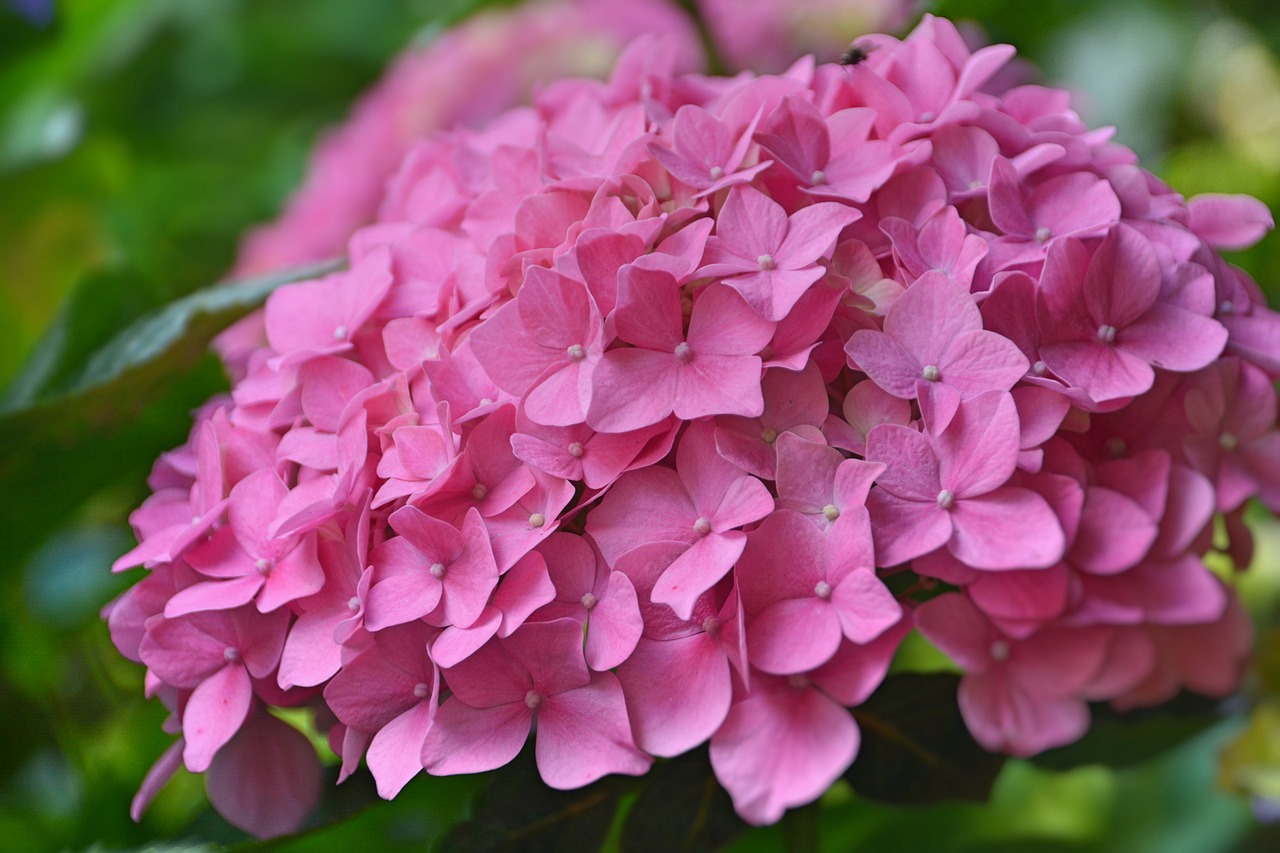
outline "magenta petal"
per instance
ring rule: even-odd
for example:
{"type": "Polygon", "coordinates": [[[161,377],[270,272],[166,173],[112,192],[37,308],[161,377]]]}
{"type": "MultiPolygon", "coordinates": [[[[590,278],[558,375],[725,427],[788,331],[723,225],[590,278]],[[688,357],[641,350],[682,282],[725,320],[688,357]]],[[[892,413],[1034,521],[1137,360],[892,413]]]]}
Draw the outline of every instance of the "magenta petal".
{"type": "Polygon", "coordinates": [[[641,639],[630,657],[618,667],[617,676],[624,690],[636,741],[641,748],[657,756],[672,757],[705,742],[721,724],[730,706],[732,688],[729,664],[716,637],[702,632],[670,640],[641,639]],[[672,678],[672,673],[679,673],[679,678],[672,678]]]}
{"type": "Polygon", "coordinates": [[[481,709],[471,708],[454,695],[446,700],[437,711],[434,723],[429,729],[422,746],[421,763],[431,775],[449,775],[484,772],[506,765],[520,752],[529,734],[533,713],[523,701],[481,709]]]}
{"type": "Polygon", "coordinates": [[[985,569],[1047,568],[1062,559],[1066,541],[1059,520],[1042,496],[1027,489],[1015,487],[1003,487],[985,495],[957,501],[951,513],[954,534],[949,544],[950,552],[969,566],[985,569]]]}
{"type": "Polygon", "coordinates": [[[249,712],[252,698],[252,686],[247,671],[239,663],[229,663],[204,681],[192,692],[183,713],[183,732],[185,740],[184,761],[188,769],[197,773],[207,770],[216,752],[229,741],[245,720],[249,712]]]}
{"type": "Polygon", "coordinates": [[[536,757],[540,775],[549,786],[562,790],[580,787],[611,773],[642,776],[649,768],[653,761],[634,745],[623,692],[616,676],[609,672],[592,673],[590,684],[573,690],[546,697],[538,710],[536,757]]]}

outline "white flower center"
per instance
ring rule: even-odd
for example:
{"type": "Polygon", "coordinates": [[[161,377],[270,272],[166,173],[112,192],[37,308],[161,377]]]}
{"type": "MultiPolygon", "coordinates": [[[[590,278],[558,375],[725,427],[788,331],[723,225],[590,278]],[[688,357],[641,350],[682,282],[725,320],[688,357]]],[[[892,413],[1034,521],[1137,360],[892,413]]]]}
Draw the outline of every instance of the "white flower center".
{"type": "Polygon", "coordinates": [[[701,535],[707,535],[711,529],[711,524],[708,518],[704,517],[700,517],[693,523],[693,529],[701,535]]]}
{"type": "Polygon", "coordinates": [[[478,501],[483,499],[488,495],[488,490],[486,486],[480,483],[476,483],[473,487],[471,491],[473,498],[478,501]]]}
{"type": "Polygon", "coordinates": [[[1107,324],[1099,325],[1096,335],[1098,341],[1107,344],[1113,343],[1116,339],[1117,331],[1115,327],[1107,324]]]}
{"type": "Polygon", "coordinates": [[[931,365],[925,365],[922,370],[922,376],[926,381],[935,382],[939,381],[940,377],[940,369],[935,365],[929,364],[931,365]]]}
{"type": "Polygon", "coordinates": [[[777,268],[775,260],[771,254],[766,253],[760,255],[757,260],[758,260],[759,268],[763,271],[771,271],[777,268]]]}
{"type": "Polygon", "coordinates": [[[1043,376],[1048,371],[1047,364],[1041,360],[1037,360],[1032,366],[1032,372],[1038,376],[1043,376]]]}
{"type": "Polygon", "coordinates": [[[822,514],[827,521],[835,522],[840,516],[840,509],[831,503],[822,508],[822,514]]]}
{"type": "Polygon", "coordinates": [[[584,454],[584,446],[579,442],[574,441],[568,445],[567,451],[573,458],[581,458],[584,454]]]}
{"type": "Polygon", "coordinates": [[[721,620],[715,616],[708,616],[703,622],[703,630],[708,634],[714,635],[717,634],[722,626],[721,620]]]}
{"type": "Polygon", "coordinates": [[[724,171],[722,167],[718,166],[714,166],[709,169],[709,174],[712,180],[719,181],[724,175],[724,171]]]}
{"type": "Polygon", "coordinates": [[[1034,233],[1035,240],[1040,243],[1045,243],[1050,239],[1051,233],[1050,229],[1046,226],[1040,226],[1034,233]]]}
{"type": "Polygon", "coordinates": [[[413,695],[419,699],[423,699],[430,695],[430,688],[426,683],[416,683],[413,689],[413,695]]]}
{"type": "Polygon", "coordinates": [[[543,513],[535,512],[530,515],[529,519],[529,523],[532,528],[540,528],[545,525],[546,521],[545,515],[543,513]]]}
{"type": "Polygon", "coordinates": [[[674,349],[674,354],[678,361],[683,363],[687,362],[691,359],[693,354],[690,345],[686,342],[680,342],[674,349]]]}
{"type": "Polygon", "coordinates": [[[532,710],[536,710],[543,702],[543,696],[531,688],[527,693],[524,700],[527,707],[532,710]]]}
{"type": "Polygon", "coordinates": [[[1233,301],[1229,300],[1223,300],[1218,307],[1218,313],[1222,315],[1229,315],[1235,313],[1235,307],[1233,301]]]}
{"type": "Polygon", "coordinates": [[[580,344],[571,344],[567,349],[567,354],[570,359],[574,361],[582,361],[586,356],[586,349],[580,344]]]}
{"type": "Polygon", "coordinates": [[[256,572],[261,575],[265,576],[269,575],[274,567],[273,561],[264,558],[260,558],[255,561],[254,566],[256,572]]]}
{"type": "Polygon", "coordinates": [[[814,185],[824,185],[827,181],[827,177],[824,171],[820,170],[815,170],[811,176],[811,183],[814,185]]]}
{"type": "Polygon", "coordinates": [[[1007,641],[1003,640],[997,640],[992,642],[990,649],[990,655],[992,659],[998,662],[1002,662],[1008,659],[1010,654],[1010,647],[1007,641]]]}
{"type": "Polygon", "coordinates": [[[348,337],[349,331],[345,325],[340,325],[334,329],[333,336],[335,340],[344,340],[348,337]]]}
{"type": "Polygon", "coordinates": [[[945,510],[949,510],[954,506],[955,498],[954,494],[949,489],[942,489],[937,496],[937,503],[939,507],[945,510]]]}
{"type": "Polygon", "coordinates": [[[225,661],[229,663],[237,663],[241,661],[241,655],[237,649],[229,647],[224,650],[223,656],[225,661]]]}
{"type": "Polygon", "coordinates": [[[819,581],[815,586],[814,593],[819,599],[826,600],[830,599],[832,592],[832,588],[826,581],[819,581]]]}
{"type": "Polygon", "coordinates": [[[589,592],[582,596],[581,601],[583,607],[588,611],[592,611],[599,601],[593,593],[589,592]]]}
{"type": "Polygon", "coordinates": [[[446,568],[444,564],[438,562],[433,564],[428,568],[431,575],[438,579],[442,579],[446,572],[446,568]]]}
{"type": "Polygon", "coordinates": [[[771,428],[765,428],[761,434],[761,439],[766,443],[772,445],[776,440],[778,436],[778,430],[771,428]]]}
{"type": "Polygon", "coordinates": [[[357,612],[360,608],[360,601],[358,596],[353,596],[348,600],[347,605],[348,609],[353,612],[357,612]]]}

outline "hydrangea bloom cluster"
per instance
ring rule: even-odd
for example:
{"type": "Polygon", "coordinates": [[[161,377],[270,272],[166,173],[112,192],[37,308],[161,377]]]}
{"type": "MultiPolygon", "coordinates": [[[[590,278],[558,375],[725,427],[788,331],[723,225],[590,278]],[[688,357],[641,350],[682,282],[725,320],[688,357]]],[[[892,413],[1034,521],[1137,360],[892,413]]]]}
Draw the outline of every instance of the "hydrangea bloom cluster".
{"type": "Polygon", "coordinates": [[[132,517],[141,544],[116,564],[150,571],[108,611],[117,646],[147,668],[148,691],[168,704],[178,739],[142,787],[139,808],[179,763],[207,776],[212,802],[235,822],[263,835],[295,827],[316,798],[317,759],[307,740],[268,709],[313,708],[348,776],[363,759],[388,798],[417,774],[475,773],[507,764],[534,733],[537,766],[548,785],[572,789],[611,773],[643,775],[653,762],[709,742],[712,766],[743,818],[763,824],[820,795],[857,757],[860,731],[848,710],[872,694],[913,625],[961,667],[960,710],[983,746],[1025,756],[1082,736],[1093,700],[1129,707],[1159,703],[1183,688],[1218,696],[1234,689],[1251,638],[1240,604],[1202,560],[1216,546],[1247,562],[1246,500],[1280,508],[1280,439],[1273,382],[1280,374],[1280,323],[1253,282],[1216,253],[1254,243],[1273,223],[1257,201],[1224,195],[1183,199],[1141,168],[1108,131],[1085,128],[1060,90],[995,83],[1013,48],[969,49],[950,22],[929,17],[908,38],[867,37],[868,59],[851,67],[803,60],[779,76],[679,76],[672,43],[642,38],[626,51],[608,81],[562,80],[480,130],[458,129],[415,145],[390,184],[376,221],[351,238],[348,270],[274,292],[233,392],[202,409],[187,445],[162,457],[150,478],[155,493],[132,517]]]}

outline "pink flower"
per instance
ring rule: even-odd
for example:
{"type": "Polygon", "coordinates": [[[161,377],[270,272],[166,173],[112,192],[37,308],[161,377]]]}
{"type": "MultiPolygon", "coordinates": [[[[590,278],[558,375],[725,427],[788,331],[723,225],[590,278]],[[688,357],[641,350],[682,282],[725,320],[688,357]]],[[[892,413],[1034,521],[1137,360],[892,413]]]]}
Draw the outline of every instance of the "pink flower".
{"type": "Polygon", "coordinates": [[[620,296],[616,319],[619,338],[635,346],[615,348],[605,353],[595,372],[592,400],[586,423],[601,432],[626,432],[655,424],[673,413],[684,420],[715,414],[731,414],[754,417],[764,410],[760,387],[761,361],[757,354],[772,336],[773,324],[760,318],[728,288],[713,286],[705,289],[694,303],[686,334],[683,330],[678,284],[669,273],[632,266],[620,275],[620,296]]]}
{"type": "MultiPolygon", "coordinates": [[[[681,76],[697,53],[680,12],[655,0],[553,0],[494,25],[491,57],[474,29],[420,53],[424,78],[400,70],[320,154],[320,173],[279,232],[243,263],[346,245],[349,270],[283,287],[221,341],[234,387],[199,411],[186,445],[161,456],[148,481],[154,493],[131,518],[141,544],[115,563],[145,576],[102,612],[121,654],[147,665],[147,690],[167,703],[178,738],[145,779],[132,808],[136,816],[180,764],[209,775],[210,800],[237,825],[262,835],[294,830],[314,805],[317,759],[306,738],[276,717],[277,708],[313,708],[347,779],[363,758],[387,798],[419,774],[482,772],[508,763],[534,734],[537,765],[548,785],[571,789],[709,744],[713,770],[745,820],[764,824],[817,797],[856,760],[861,735],[849,710],[876,691],[912,622],[964,672],[957,701],[981,745],[1025,756],[1083,735],[1092,701],[1130,707],[1163,701],[1183,687],[1221,697],[1237,685],[1250,638],[1239,602],[1205,565],[1212,547],[1247,566],[1253,549],[1243,511],[1252,497],[1280,507],[1280,433],[1273,380],[1280,376],[1280,321],[1258,286],[1214,252],[1254,242],[1272,223],[1260,204],[1238,197],[1181,198],[1073,112],[1066,92],[1013,84],[1007,45],[972,50],[954,25],[929,15],[909,37],[864,36],[855,64],[796,61],[783,76],[681,76]],[[544,85],[530,108],[504,110],[540,49],[552,68],[588,54],[568,48],[571,33],[637,31],[647,20],[684,37],[637,39],[605,80],[569,78],[544,85]],[[439,94],[440,67],[467,83],[439,94]],[[454,131],[415,138],[448,118],[454,131]]],[[[799,10],[761,2],[718,24],[711,38],[751,45],[745,22],[767,20],[770,46],[798,38],[799,10]]]]}
{"type": "Polygon", "coordinates": [[[981,314],[966,290],[938,272],[928,272],[907,288],[885,317],[884,332],[864,329],[854,333],[845,347],[852,365],[866,372],[880,387],[905,400],[916,397],[916,382],[941,383],[960,392],[963,399],[991,390],[1008,391],[1026,372],[1029,365],[1016,346],[1006,338],[982,328],[981,314]]]}
{"type": "Polygon", "coordinates": [[[856,210],[831,202],[820,202],[791,214],[756,189],[736,187],[731,190],[719,217],[717,232],[707,244],[707,263],[696,272],[699,277],[714,276],[736,290],[759,315],[768,320],[781,320],[799,299],[824,273],[818,261],[829,254],[841,229],[859,217],[856,210]]]}
{"type": "Polygon", "coordinates": [[[868,501],[876,537],[877,563],[892,566],[945,545],[960,560],[981,569],[1044,568],[1059,560],[1065,547],[1061,526],[1043,497],[1027,489],[1007,484],[1016,464],[1018,444],[1017,414],[1009,394],[992,391],[958,404],[954,417],[936,436],[893,424],[878,425],[868,436],[867,459],[887,465],[868,501]]]}
{"type": "Polygon", "coordinates": [[[503,765],[514,758],[524,744],[533,721],[537,720],[536,760],[544,782],[560,789],[580,787],[608,773],[643,774],[652,761],[634,746],[626,714],[624,696],[613,673],[588,671],[581,652],[581,628],[576,620],[565,618],[550,622],[529,624],[506,640],[495,640],[443,675],[453,695],[442,704],[423,745],[422,760],[428,771],[439,775],[478,772],[503,765]]]}

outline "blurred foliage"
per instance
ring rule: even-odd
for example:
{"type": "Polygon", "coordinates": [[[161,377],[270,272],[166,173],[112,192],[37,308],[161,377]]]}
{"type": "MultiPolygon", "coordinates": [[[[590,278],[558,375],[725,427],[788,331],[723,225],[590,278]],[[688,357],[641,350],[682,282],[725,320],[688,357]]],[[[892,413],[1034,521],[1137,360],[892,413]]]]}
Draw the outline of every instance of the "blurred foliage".
{"type": "MultiPolygon", "coordinates": [[[[129,798],[167,742],[160,704],[142,700],[142,668],[119,657],[97,615],[101,604],[138,578],[110,575],[108,565],[132,542],[125,516],[145,495],[143,480],[154,456],[186,438],[190,410],[226,384],[213,358],[196,358],[211,328],[232,315],[199,310],[176,325],[149,326],[188,361],[164,363],[115,404],[108,359],[120,330],[221,279],[244,229],[272,216],[297,180],[319,129],[340,119],[395,52],[428,26],[463,15],[481,0],[60,0],[0,0],[0,386],[8,385],[0,409],[0,635],[0,850],[271,850],[313,853],[373,847],[475,849],[479,839],[542,839],[526,847],[581,847],[573,837],[526,826],[530,814],[554,812],[550,794],[529,786],[527,761],[491,778],[416,779],[391,803],[378,802],[365,772],[334,790],[302,835],[265,844],[250,841],[207,808],[200,779],[180,771],[137,826],[128,817],[129,798]],[[78,423],[61,404],[97,388],[99,411],[76,404],[78,423]]],[[[731,850],[819,849],[1216,851],[1280,849],[1274,821],[1280,814],[1280,533],[1260,512],[1258,557],[1239,585],[1260,629],[1260,662],[1242,700],[1163,717],[1158,730],[1107,717],[1083,743],[1030,761],[1005,761],[988,804],[883,805],[853,793],[873,783],[854,772],[813,807],[797,810],[775,828],[745,832],[717,788],[708,788],[704,755],[660,763],[638,788],[605,788],[595,836],[615,848],[709,849],[728,843],[731,850]],[[689,809],[702,820],[688,837],[670,836],[689,809]]],[[[1014,43],[1048,83],[1070,81],[1091,124],[1113,124],[1146,164],[1182,192],[1249,192],[1280,210],[1280,14],[1272,0],[1040,0],[936,0],[930,10],[978,23],[991,39],[1014,43]]],[[[1273,236],[1236,259],[1280,302],[1280,240],[1273,236]]],[[[913,642],[894,670],[946,668],[923,643],[913,642]]],[[[921,773],[878,747],[890,788],[921,773]]]]}

